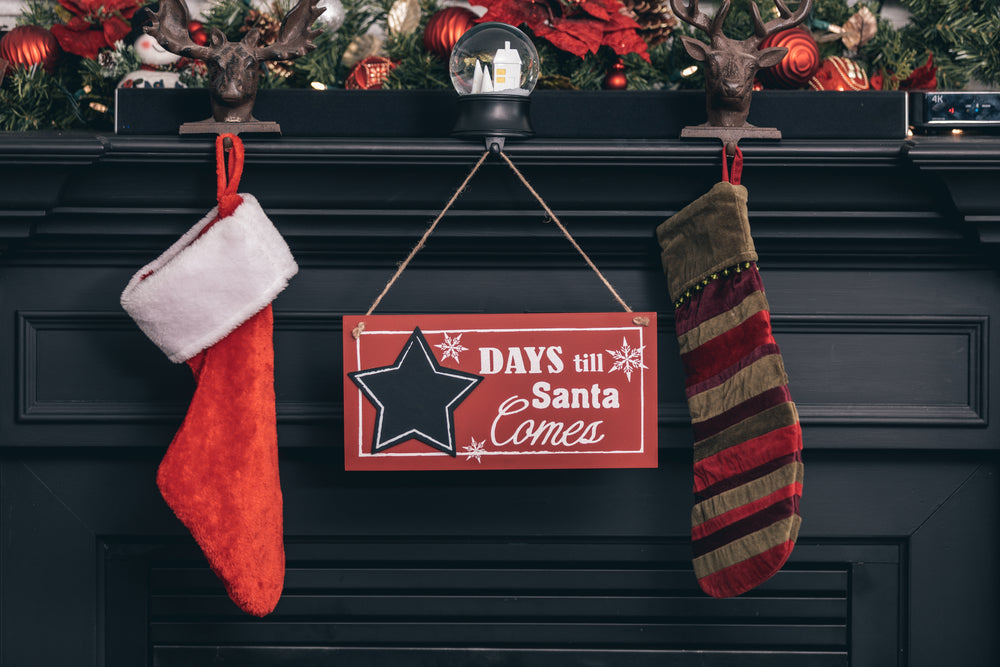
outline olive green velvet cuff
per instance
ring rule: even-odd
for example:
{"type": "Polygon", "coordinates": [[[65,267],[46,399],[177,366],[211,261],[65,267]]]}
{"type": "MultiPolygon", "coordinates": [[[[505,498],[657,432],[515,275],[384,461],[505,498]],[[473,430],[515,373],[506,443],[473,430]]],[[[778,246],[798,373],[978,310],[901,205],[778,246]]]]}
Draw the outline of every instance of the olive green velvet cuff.
{"type": "Polygon", "coordinates": [[[747,208],[747,189],[742,186],[720,181],[709,191],[657,227],[657,238],[662,250],[661,257],[671,300],[675,301],[690,288],[724,269],[747,262],[755,262],[757,258],[749,226],[747,208]]]}

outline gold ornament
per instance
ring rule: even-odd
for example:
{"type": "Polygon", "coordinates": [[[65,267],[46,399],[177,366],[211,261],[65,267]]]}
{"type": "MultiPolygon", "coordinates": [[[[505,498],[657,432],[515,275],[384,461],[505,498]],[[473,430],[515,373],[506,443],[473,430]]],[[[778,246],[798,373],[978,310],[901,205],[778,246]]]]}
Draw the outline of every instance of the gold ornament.
{"type": "Polygon", "coordinates": [[[419,26],[421,15],[419,0],[396,0],[392,5],[388,13],[387,18],[388,29],[390,34],[396,36],[405,36],[415,32],[419,26]]]}
{"type": "Polygon", "coordinates": [[[848,50],[853,51],[864,45],[875,36],[877,29],[877,19],[867,7],[863,7],[858,11],[843,25],[842,41],[848,50]]]}

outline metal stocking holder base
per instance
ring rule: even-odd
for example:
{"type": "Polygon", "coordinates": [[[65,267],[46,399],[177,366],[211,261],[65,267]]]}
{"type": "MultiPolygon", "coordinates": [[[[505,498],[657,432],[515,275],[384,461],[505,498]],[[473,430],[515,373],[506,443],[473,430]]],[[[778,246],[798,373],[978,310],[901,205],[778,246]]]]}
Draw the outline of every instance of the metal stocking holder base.
{"type": "Polygon", "coordinates": [[[237,135],[253,133],[262,134],[281,134],[280,124],[272,121],[259,121],[255,120],[234,122],[217,121],[211,118],[201,121],[183,123],[179,128],[179,135],[230,134],[237,135]]]}
{"type": "Polygon", "coordinates": [[[782,139],[781,131],[776,128],[768,128],[749,125],[744,127],[726,127],[712,126],[707,125],[690,126],[684,127],[680,133],[681,138],[695,138],[718,139],[722,142],[729,157],[734,157],[739,140],[747,138],[752,139],[782,139]]]}

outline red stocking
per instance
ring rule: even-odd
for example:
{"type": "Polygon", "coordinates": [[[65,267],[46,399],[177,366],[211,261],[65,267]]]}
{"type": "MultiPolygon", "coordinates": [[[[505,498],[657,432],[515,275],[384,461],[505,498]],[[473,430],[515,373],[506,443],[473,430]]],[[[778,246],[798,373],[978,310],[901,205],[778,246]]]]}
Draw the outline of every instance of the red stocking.
{"type": "Polygon", "coordinates": [[[242,144],[231,134],[234,146],[226,173],[220,136],[217,147],[219,164],[219,205],[155,260],[138,272],[123,292],[122,305],[139,326],[174,362],[188,361],[198,384],[184,421],[170,445],[158,471],[157,483],[166,502],[189,530],[235,603],[248,612],[262,617],[274,609],[282,592],[284,573],[281,490],[279,480],[275,415],[272,301],[298,269],[287,246],[252,195],[235,193],[242,165],[242,144]]]}

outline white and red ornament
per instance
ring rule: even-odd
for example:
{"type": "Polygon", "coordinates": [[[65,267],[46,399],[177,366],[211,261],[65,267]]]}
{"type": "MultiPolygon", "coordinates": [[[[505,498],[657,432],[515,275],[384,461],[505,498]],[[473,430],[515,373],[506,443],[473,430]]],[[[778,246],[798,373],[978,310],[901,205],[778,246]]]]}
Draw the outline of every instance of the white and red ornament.
{"type": "Polygon", "coordinates": [[[870,83],[867,73],[861,65],[853,60],[838,56],[832,56],[824,60],[819,70],[808,82],[808,88],[819,91],[860,91],[870,89],[870,83]]]}

